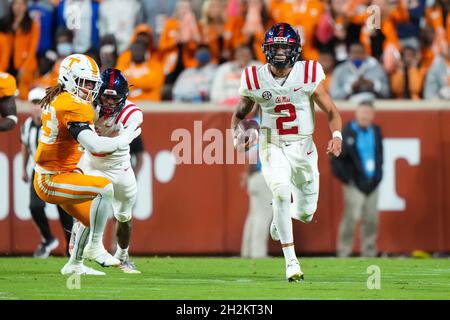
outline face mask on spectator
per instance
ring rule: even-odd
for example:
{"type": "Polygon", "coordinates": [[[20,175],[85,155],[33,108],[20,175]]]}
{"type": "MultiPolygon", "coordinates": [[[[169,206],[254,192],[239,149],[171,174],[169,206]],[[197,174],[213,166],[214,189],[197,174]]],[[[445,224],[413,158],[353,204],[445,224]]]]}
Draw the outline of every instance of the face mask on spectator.
{"type": "Polygon", "coordinates": [[[211,61],[211,56],[209,52],[205,51],[201,51],[196,54],[196,60],[201,64],[206,64],[211,61]]]}
{"type": "Polygon", "coordinates": [[[364,60],[360,59],[353,59],[352,62],[356,68],[358,68],[363,64],[364,60]]]}
{"type": "Polygon", "coordinates": [[[63,42],[65,43],[61,43],[57,44],[57,52],[60,57],[65,57],[73,53],[73,48],[72,44],[68,42],[63,42]]]}

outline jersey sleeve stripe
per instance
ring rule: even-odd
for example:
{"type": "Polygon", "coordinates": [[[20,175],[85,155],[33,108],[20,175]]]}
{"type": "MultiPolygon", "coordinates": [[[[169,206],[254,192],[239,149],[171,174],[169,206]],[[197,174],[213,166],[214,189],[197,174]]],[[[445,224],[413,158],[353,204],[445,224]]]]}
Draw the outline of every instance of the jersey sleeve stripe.
{"type": "Polygon", "coordinates": [[[308,80],[309,76],[309,62],[311,61],[307,60],[305,64],[304,79],[304,84],[306,84],[307,83],[309,79],[308,80]]]}
{"type": "Polygon", "coordinates": [[[313,61],[312,74],[312,82],[314,83],[316,80],[316,71],[317,61],[313,61]]]}
{"type": "Polygon", "coordinates": [[[245,74],[246,82],[248,90],[252,90],[251,84],[250,81],[248,68],[245,68],[245,74]]]}
{"type": "Polygon", "coordinates": [[[256,66],[252,66],[252,70],[253,78],[255,86],[255,87],[258,91],[260,88],[260,87],[257,75],[256,66]]]}
{"type": "Polygon", "coordinates": [[[132,107],[135,107],[135,104],[132,104],[128,105],[121,110],[117,117],[115,121],[115,123],[116,125],[119,121],[121,117],[124,113],[127,110],[132,107]]]}
{"type": "Polygon", "coordinates": [[[140,109],[136,108],[132,110],[126,115],[126,116],[122,122],[123,125],[125,125],[130,116],[135,112],[138,111],[143,112],[140,109]]]}

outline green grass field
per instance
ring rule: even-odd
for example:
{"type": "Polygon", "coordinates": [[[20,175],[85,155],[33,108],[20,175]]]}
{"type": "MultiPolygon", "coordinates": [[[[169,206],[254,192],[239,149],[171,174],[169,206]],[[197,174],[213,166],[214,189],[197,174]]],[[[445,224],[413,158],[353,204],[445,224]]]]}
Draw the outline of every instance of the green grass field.
{"type": "Polygon", "coordinates": [[[284,260],[280,258],[273,258],[258,260],[231,258],[186,258],[154,257],[134,259],[137,265],[143,273],[139,275],[124,274],[116,268],[105,269],[107,276],[81,276],[80,289],[67,289],[67,277],[58,274],[66,259],[62,258],[50,258],[46,260],[40,260],[28,258],[0,258],[0,299],[169,299],[173,300],[206,299],[347,299],[450,299],[450,259],[410,259],[404,258],[390,259],[386,258],[370,259],[305,258],[301,260],[302,268],[305,273],[305,281],[298,283],[288,283],[284,278],[284,260]],[[381,273],[381,288],[369,290],[367,286],[368,275],[367,268],[372,265],[379,266],[381,273]]]}

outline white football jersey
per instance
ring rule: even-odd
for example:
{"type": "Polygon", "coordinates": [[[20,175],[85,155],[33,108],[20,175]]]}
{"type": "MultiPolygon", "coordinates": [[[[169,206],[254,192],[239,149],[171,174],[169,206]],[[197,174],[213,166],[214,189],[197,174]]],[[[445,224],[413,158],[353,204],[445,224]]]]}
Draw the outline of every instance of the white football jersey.
{"type": "MultiPolygon", "coordinates": [[[[97,105],[95,112],[95,118],[94,123],[97,134],[101,136],[111,137],[118,136],[121,124],[124,128],[130,125],[140,126],[143,121],[143,115],[141,110],[133,103],[127,100],[123,109],[118,113],[113,116],[99,116],[100,109],[97,105]]],[[[127,147],[121,148],[110,154],[93,154],[85,150],[85,160],[89,161],[95,167],[101,166],[102,167],[106,166],[111,167],[130,161],[130,146],[125,146],[127,147]]]]}
{"type": "Polygon", "coordinates": [[[248,67],[244,70],[241,79],[241,83],[239,91],[242,96],[246,96],[250,98],[261,106],[261,129],[269,128],[271,135],[285,141],[296,140],[301,136],[313,135],[314,127],[314,104],[311,96],[320,82],[326,78],[322,66],[316,61],[308,60],[306,61],[297,61],[285,81],[282,85],[274,78],[269,68],[269,63],[259,67],[254,66],[248,67]]]}

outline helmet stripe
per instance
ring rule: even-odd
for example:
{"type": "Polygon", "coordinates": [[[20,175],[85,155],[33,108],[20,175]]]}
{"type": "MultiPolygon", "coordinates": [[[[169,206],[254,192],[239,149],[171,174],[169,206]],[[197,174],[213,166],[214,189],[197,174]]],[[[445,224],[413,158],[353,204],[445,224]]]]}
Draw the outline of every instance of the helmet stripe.
{"type": "Polygon", "coordinates": [[[260,87],[257,76],[256,67],[257,66],[252,66],[252,71],[254,83],[257,90],[261,89],[260,88],[260,87]]]}
{"type": "Polygon", "coordinates": [[[309,79],[308,80],[309,76],[309,62],[311,61],[307,60],[305,64],[304,78],[304,82],[305,84],[307,83],[309,79]]]}
{"type": "Polygon", "coordinates": [[[313,61],[312,76],[312,82],[314,83],[316,80],[316,69],[317,61],[313,61]]]}
{"type": "Polygon", "coordinates": [[[245,68],[245,72],[246,84],[247,84],[248,90],[252,90],[251,84],[250,81],[248,68],[245,68]]]}
{"type": "Polygon", "coordinates": [[[115,70],[113,68],[112,71],[109,83],[109,89],[114,89],[115,74],[115,70]]]}
{"type": "Polygon", "coordinates": [[[96,77],[100,76],[99,75],[99,69],[97,64],[91,57],[86,55],[86,56],[88,60],[91,65],[93,75],[96,77]]]}

